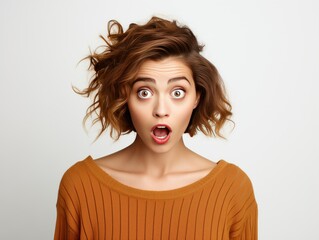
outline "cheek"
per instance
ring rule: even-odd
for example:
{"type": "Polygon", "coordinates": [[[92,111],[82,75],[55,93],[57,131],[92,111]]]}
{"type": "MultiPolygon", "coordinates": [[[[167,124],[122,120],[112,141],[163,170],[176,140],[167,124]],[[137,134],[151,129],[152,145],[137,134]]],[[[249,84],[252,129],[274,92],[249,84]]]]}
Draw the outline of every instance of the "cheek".
{"type": "Polygon", "coordinates": [[[180,124],[186,125],[187,126],[190,120],[194,107],[191,105],[186,106],[177,108],[178,110],[178,111],[176,115],[176,116],[179,120],[180,124]]]}
{"type": "Polygon", "coordinates": [[[130,103],[129,102],[128,107],[130,113],[131,119],[135,128],[139,127],[138,126],[143,124],[143,119],[145,123],[145,118],[146,120],[145,112],[146,114],[145,108],[143,108],[137,103],[130,103]]]}

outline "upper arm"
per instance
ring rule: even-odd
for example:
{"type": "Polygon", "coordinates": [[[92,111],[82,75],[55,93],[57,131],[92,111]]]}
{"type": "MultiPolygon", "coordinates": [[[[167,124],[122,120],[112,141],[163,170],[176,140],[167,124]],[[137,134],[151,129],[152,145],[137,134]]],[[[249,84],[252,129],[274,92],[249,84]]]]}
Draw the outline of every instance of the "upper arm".
{"type": "Polygon", "coordinates": [[[254,193],[253,186],[249,178],[242,170],[238,168],[236,172],[235,182],[236,188],[232,189],[234,196],[232,200],[231,209],[229,213],[230,223],[230,239],[235,240],[257,240],[258,236],[258,208],[254,193]]]}
{"type": "Polygon", "coordinates": [[[233,240],[257,240],[258,238],[258,210],[257,205],[255,202],[247,211],[247,212],[239,230],[236,235],[230,236],[230,239],[233,240]]]}
{"type": "Polygon", "coordinates": [[[67,171],[62,178],[60,183],[57,202],[56,206],[57,210],[56,223],[54,239],[57,240],[67,240],[78,239],[80,226],[79,208],[78,194],[77,193],[75,177],[73,173],[69,171],[67,171]]]}

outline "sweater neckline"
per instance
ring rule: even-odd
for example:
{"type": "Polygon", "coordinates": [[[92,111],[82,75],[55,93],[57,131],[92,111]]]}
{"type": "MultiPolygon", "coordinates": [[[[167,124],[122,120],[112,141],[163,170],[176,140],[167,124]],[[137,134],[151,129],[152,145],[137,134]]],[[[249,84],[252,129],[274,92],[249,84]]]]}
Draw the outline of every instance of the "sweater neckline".
{"type": "Polygon", "coordinates": [[[229,163],[224,160],[219,160],[216,165],[208,174],[192,183],[178,188],[166,190],[146,190],[133,187],[120,182],[111,176],[95,163],[94,159],[90,156],[82,161],[88,168],[91,172],[101,183],[106,185],[115,191],[120,192],[127,195],[141,198],[156,199],[169,199],[176,198],[187,195],[200,189],[206,184],[212,181],[229,163]]]}

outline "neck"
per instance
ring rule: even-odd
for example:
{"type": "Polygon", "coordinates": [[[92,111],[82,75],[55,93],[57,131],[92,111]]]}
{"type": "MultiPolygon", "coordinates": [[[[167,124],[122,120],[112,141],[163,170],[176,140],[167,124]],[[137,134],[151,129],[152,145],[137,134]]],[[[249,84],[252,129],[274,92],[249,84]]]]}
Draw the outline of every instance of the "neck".
{"type": "Polygon", "coordinates": [[[129,157],[127,163],[129,168],[133,168],[138,172],[148,174],[155,176],[162,176],[168,173],[176,171],[183,162],[185,163],[186,157],[190,151],[185,145],[182,138],[176,145],[172,147],[165,151],[165,146],[159,146],[158,149],[151,149],[144,144],[138,136],[133,143],[127,148],[127,153],[129,157]]]}

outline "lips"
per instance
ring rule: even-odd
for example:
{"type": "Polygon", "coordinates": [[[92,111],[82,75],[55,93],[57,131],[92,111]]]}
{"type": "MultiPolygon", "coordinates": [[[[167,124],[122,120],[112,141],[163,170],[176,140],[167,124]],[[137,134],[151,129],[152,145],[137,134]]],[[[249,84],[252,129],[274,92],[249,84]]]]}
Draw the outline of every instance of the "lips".
{"type": "Polygon", "coordinates": [[[151,135],[154,141],[159,144],[164,144],[168,141],[170,137],[171,129],[168,125],[163,124],[160,124],[156,125],[152,128],[151,135]]]}

